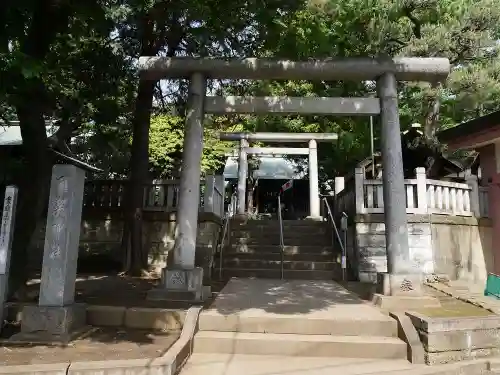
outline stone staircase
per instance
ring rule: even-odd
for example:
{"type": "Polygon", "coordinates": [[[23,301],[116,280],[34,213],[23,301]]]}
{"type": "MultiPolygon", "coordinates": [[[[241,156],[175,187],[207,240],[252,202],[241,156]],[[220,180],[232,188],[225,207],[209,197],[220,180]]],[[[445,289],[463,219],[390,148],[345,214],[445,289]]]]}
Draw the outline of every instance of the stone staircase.
{"type": "MultiPolygon", "coordinates": [[[[229,242],[223,251],[223,278],[240,277],[253,277],[274,279],[281,277],[281,253],[279,224],[277,220],[251,220],[243,223],[233,220],[230,224],[230,231],[229,242]]],[[[331,231],[325,222],[320,222],[304,220],[285,220],[283,224],[284,248],[284,279],[290,279],[327,280],[340,279],[340,265],[332,247],[331,231]]],[[[220,261],[216,261],[217,268],[220,261]]],[[[218,267],[215,272],[219,272],[218,267]]]]}
{"type": "Polygon", "coordinates": [[[210,353],[242,355],[257,355],[291,357],[303,357],[370,358],[382,360],[405,360],[407,355],[407,345],[397,337],[397,322],[371,305],[365,303],[356,296],[333,281],[307,280],[292,280],[288,281],[256,279],[232,279],[210,308],[201,313],[199,319],[199,330],[194,338],[194,354],[210,353]]]}
{"type": "Polygon", "coordinates": [[[209,308],[201,312],[198,323],[198,329],[193,342],[193,354],[186,365],[183,375],[197,375],[202,373],[225,374],[227,361],[235,364],[235,373],[260,373],[259,367],[265,374],[268,366],[277,368],[291,360],[296,360],[291,373],[305,372],[297,356],[309,362],[313,358],[321,359],[323,367],[313,374],[330,373],[340,363],[347,360],[356,367],[354,358],[372,361],[372,367],[385,366],[394,369],[408,369],[406,344],[397,337],[397,322],[340,285],[332,280],[340,278],[340,266],[332,245],[331,233],[327,223],[310,221],[284,221],[284,280],[281,280],[281,253],[278,221],[256,221],[236,222],[231,223],[231,241],[223,251],[223,276],[229,281],[209,308]],[[225,365],[219,368],[212,363],[216,355],[225,365]],[[253,356],[251,368],[247,366],[249,356],[253,356]]]}

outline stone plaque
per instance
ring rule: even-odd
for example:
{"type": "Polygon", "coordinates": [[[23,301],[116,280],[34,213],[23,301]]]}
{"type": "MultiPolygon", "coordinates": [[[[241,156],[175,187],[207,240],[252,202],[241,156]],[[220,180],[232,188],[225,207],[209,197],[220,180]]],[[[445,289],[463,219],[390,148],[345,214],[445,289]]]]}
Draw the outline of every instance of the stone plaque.
{"type": "Polygon", "coordinates": [[[173,270],[169,272],[168,277],[168,285],[173,289],[185,289],[186,287],[186,275],[185,271],[181,270],[173,270]]]}
{"type": "Polygon", "coordinates": [[[9,262],[10,250],[12,244],[15,218],[15,210],[17,202],[17,197],[18,189],[14,186],[7,186],[5,193],[3,208],[0,227],[0,274],[6,274],[9,262]]]}
{"type": "Polygon", "coordinates": [[[192,292],[201,290],[203,279],[203,269],[200,267],[196,267],[192,269],[165,269],[164,274],[166,285],[165,284],[166,289],[175,290],[179,290],[192,292]]]}

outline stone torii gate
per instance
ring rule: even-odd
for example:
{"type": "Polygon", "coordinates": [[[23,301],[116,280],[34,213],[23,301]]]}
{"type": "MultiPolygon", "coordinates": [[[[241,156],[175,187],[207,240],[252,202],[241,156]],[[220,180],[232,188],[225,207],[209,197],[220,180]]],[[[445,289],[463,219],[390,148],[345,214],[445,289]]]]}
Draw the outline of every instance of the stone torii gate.
{"type": "Polygon", "coordinates": [[[320,218],[319,183],[318,162],[317,151],[317,142],[330,142],[338,139],[337,134],[333,133],[221,133],[219,136],[220,140],[240,142],[238,173],[238,200],[237,213],[241,215],[245,214],[246,186],[248,171],[247,155],[252,154],[263,155],[267,154],[280,155],[308,155],[309,185],[310,218],[320,218]],[[249,147],[249,141],[257,141],[278,143],[283,142],[291,143],[296,142],[308,142],[308,148],[274,148],[270,147],[258,148],[249,147]]]}
{"type": "MultiPolygon", "coordinates": [[[[198,212],[201,154],[203,146],[203,121],[205,113],[229,112],[239,105],[254,105],[257,112],[270,106],[265,98],[241,98],[206,97],[206,79],[248,79],[261,80],[276,79],[285,80],[358,81],[375,80],[377,84],[378,98],[370,98],[379,102],[381,121],[381,148],[384,167],[383,180],[383,191],[388,272],[381,280],[390,287],[383,289],[390,295],[406,294],[421,295],[421,274],[412,265],[410,258],[405,200],[405,194],[398,103],[397,81],[425,81],[432,82],[444,80],[450,72],[450,61],[445,58],[350,58],[339,60],[304,61],[300,62],[251,58],[247,59],[225,59],[180,57],[176,58],[142,56],[139,60],[140,79],[157,81],[163,79],[190,79],[184,143],[176,240],[174,248],[174,264],[168,266],[163,275],[163,285],[168,299],[170,291],[174,297],[181,291],[189,294],[195,299],[202,299],[202,269],[194,268],[198,212]]],[[[289,109],[288,105],[297,107],[302,103],[310,102],[325,114],[342,114],[346,108],[356,113],[369,98],[285,98],[284,104],[279,105],[284,113],[289,109]]]]}

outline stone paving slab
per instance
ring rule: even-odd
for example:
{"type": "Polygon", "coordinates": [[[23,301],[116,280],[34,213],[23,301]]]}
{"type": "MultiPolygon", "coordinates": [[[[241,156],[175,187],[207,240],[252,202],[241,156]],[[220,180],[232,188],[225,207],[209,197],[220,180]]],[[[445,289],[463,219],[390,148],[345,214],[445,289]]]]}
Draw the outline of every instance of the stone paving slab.
{"type": "Polygon", "coordinates": [[[243,279],[233,278],[224,287],[208,310],[203,311],[202,314],[220,314],[225,315],[236,314],[242,317],[284,317],[299,316],[304,319],[313,319],[332,320],[345,319],[369,321],[392,321],[392,319],[375,307],[359,298],[355,293],[349,291],[334,281],[254,279],[243,279]]]}
{"type": "Polygon", "coordinates": [[[54,364],[64,362],[118,360],[148,358],[155,358],[164,354],[179,337],[179,332],[171,332],[163,334],[155,334],[151,332],[138,330],[126,330],[107,328],[102,328],[83,339],[74,341],[67,347],[59,347],[42,345],[0,346],[0,365],[5,366],[40,364],[54,364]]]}

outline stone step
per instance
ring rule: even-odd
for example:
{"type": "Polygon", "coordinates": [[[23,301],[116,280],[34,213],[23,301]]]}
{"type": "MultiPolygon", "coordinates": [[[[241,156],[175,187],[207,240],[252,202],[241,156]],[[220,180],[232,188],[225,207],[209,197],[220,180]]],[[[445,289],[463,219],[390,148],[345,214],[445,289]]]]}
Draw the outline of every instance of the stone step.
{"type": "MultiPolygon", "coordinates": [[[[303,235],[294,237],[292,236],[283,236],[283,242],[287,245],[315,245],[332,246],[332,240],[325,236],[321,235],[315,236],[303,235]]],[[[262,245],[280,245],[280,235],[272,236],[263,235],[256,235],[248,237],[230,237],[230,242],[233,244],[262,245]]]]}
{"type": "MultiPolygon", "coordinates": [[[[224,257],[223,261],[224,267],[231,268],[260,269],[281,269],[281,260],[250,259],[242,259],[234,257],[230,258],[224,257]]],[[[300,261],[293,261],[285,260],[283,263],[284,269],[289,270],[321,270],[321,271],[338,269],[341,266],[337,263],[332,261],[328,262],[300,261]]]]}
{"type": "Polygon", "coordinates": [[[251,333],[204,331],[199,331],[194,338],[194,353],[216,353],[274,355],[320,357],[378,358],[404,359],[407,355],[406,343],[395,337],[351,336],[317,335],[278,334],[266,333],[251,333]]]}
{"type": "Polygon", "coordinates": [[[348,358],[344,357],[300,357],[264,355],[234,354],[221,353],[195,353],[189,359],[182,371],[182,375],[259,375],[280,374],[295,375],[299,374],[310,375],[375,375],[462,375],[493,374],[498,372],[487,372],[487,360],[466,361],[455,363],[429,366],[422,364],[412,364],[405,359],[348,358]]]}
{"type": "MultiPolygon", "coordinates": [[[[282,251],[280,244],[270,245],[242,244],[233,244],[226,249],[228,253],[242,253],[265,254],[276,253],[280,254],[282,251]]],[[[315,254],[324,255],[333,254],[332,246],[312,245],[285,245],[283,248],[283,252],[286,254],[315,254]]]]}
{"type": "MultiPolygon", "coordinates": [[[[243,244],[266,245],[280,245],[280,239],[279,235],[274,236],[258,235],[260,236],[244,237],[230,237],[230,244],[243,244]]],[[[284,241],[285,245],[315,245],[332,246],[332,240],[325,236],[300,236],[295,238],[284,237],[284,241]]]]}
{"type": "MultiPolygon", "coordinates": [[[[254,228],[245,228],[247,229],[237,228],[239,229],[232,228],[231,233],[230,231],[232,237],[249,237],[262,235],[267,236],[278,236],[279,238],[280,232],[279,227],[263,227],[261,228],[258,227],[254,228]]],[[[327,228],[319,227],[294,227],[292,228],[284,228],[283,233],[284,237],[293,238],[305,236],[327,236],[330,232],[325,229],[327,228]]]]}
{"type": "MultiPolygon", "coordinates": [[[[223,273],[224,278],[230,278],[234,277],[241,278],[250,278],[252,277],[266,279],[281,279],[281,269],[256,269],[234,268],[223,268],[223,273]]],[[[315,270],[284,270],[284,280],[329,280],[340,279],[339,272],[332,270],[325,271],[315,270]]],[[[219,275],[219,270],[218,265],[214,270],[214,274],[219,275]]]]}
{"type": "MultiPolygon", "coordinates": [[[[281,261],[281,251],[263,252],[234,251],[233,249],[226,249],[223,254],[223,258],[226,259],[236,258],[242,260],[260,260],[281,261]]],[[[340,255],[331,251],[326,251],[323,253],[309,253],[305,252],[295,253],[291,253],[285,250],[284,257],[285,261],[299,261],[322,262],[338,261],[337,259],[340,255]]]]}
{"type": "Polygon", "coordinates": [[[331,316],[308,318],[291,314],[271,315],[264,314],[260,315],[224,314],[215,309],[204,310],[200,315],[199,322],[199,331],[205,331],[257,333],[313,335],[356,336],[397,337],[397,321],[384,315],[376,316],[357,316],[354,306],[351,314],[342,313],[331,314],[331,316]]]}
{"type": "MultiPolygon", "coordinates": [[[[267,228],[279,228],[279,220],[249,220],[245,222],[241,222],[237,220],[231,220],[231,228],[258,228],[262,227],[267,228]]],[[[309,228],[313,227],[322,228],[327,228],[328,226],[327,221],[299,220],[283,220],[283,227],[288,228],[308,227],[309,228]]]]}

